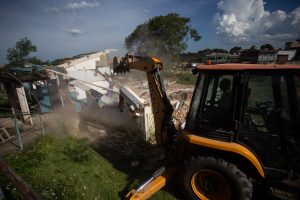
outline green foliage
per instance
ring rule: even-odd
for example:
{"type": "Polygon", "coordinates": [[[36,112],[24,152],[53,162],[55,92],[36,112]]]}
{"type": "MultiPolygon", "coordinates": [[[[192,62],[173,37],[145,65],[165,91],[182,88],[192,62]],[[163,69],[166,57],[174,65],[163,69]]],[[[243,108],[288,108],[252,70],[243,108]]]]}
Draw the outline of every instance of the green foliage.
{"type": "Polygon", "coordinates": [[[189,26],[190,18],[181,17],[178,13],[171,13],[164,16],[157,16],[152,18],[148,21],[142,24],[138,25],[134,31],[125,39],[125,45],[128,50],[135,53],[142,55],[154,55],[162,57],[163,56],[177,56],[187,48],[186,40],[188,39],[188,33],[193,40],[197,41],[201,39],[201,37],[197,31],[189,26]]]}
{"type": "Polygon", "coordinates": [[[190,73],[186,73],[188,74],[182,74],[179,76],[177,81],[176,82],[176,83],[181,84],[191,85],[195,85],[195,84],[197,80],[197,76],[190,73]]]}
{"type": "Polygon", "coordinates": [[[63,63],[63,61],[64,63],[66,59],[57,59],[53,61],[49,64],[54,65],[58,65],[63,63]]]}
{"type": "Polygon", "coordinates": [[[260,50],[274,50],[275,48],[270,44],[265,44],[260,46],[260,50]]]}
{"type": "MultiPolygon", "coordinates": [[[[51,136],[40,136],[33,145],[30,146],[20,153],[5,157],[5,159],[15,170],[22,177],[45,199],[59,199],[63,200],[76,199],[120,199],[119,193],[128,187],[131,188],[137,180],[131,182],[128,175],[118,170],[110,163],[88,146],[85,141],[72,138],[66,136],[62,138],[51,136]],[[73,153],[77,155],[72,156],[73,153]]],[[[0,187],[9,192],[13,199],[21,199],[18,195],[14,187],[4,179],[0,172],[0,187]]],[[[159,192],[154,199],[175,199],[165,192],[159,192]]]]}
{"type": "Polygon", "coordinates": [[[211,49],[207,48],[205,49],[197,51],[199,52],[193,53],[190,52],[186,53],[182,53],[180,56],[180,60],[183,62],[196,62],[201,63],[199,62],[204,62],[206,61],[206,57],[204,56],[214,53],[227,53],[229,52],[225,49],[221,49],[219,48],[211,49]]]}
{"type": "Polygon", "coordinates": [[[23,38],[19,41],[16,44],[14,48],[9,48],[7,51],[7,59],[9,62],[9,66],[23,66],[27,63],[29,58],[28,57],[30,53],[35,52],[37,51],[37,47],[31,43],[31,41],[26,37],[24,38],[23,38]]]}
{"type": "Polygon", "coordinates": [[[175,79],[177,84],[190,85],[195,85],[195,84],[197,80],[197,75],[193,75],[190,71],[186,73],[164,72],[162,73],[163,77],[169,78],[171,79],[175,79]]]}
{"type": "Polygon", "coordinates": [[[257,50],[257,47],[254,45],[252,45],[249,50],[257,50]]]}
{"type": "Polygon", "coordinates": [[[0,88],[0,107],[6,107],[4,108],[8,107],[9,109],[10,105],[8,101],[8,97],[4,89],[3,92],[0,88]]]}
{"type": "Polygon", "coordinates": [[[40,137],[35,141],[34,145],[33,145],[26,147],[23,153],[13,155],[7,158],[8,159],[7,161],[14,166],[14,169],[22,173],[27,174],[25,175],[31,174],[31,168],[33,168],[41,166],[46,157],[46,156],[49,152],[53,150],[52,147],[53,142],[54,144],[54,139],[50,137],[46,136],[47,137],[40,137]]]}
{"type": "Polygon", "coordinates": [[[64,149],[64,153],[71,159],[75,162],[82,163],[80,162],[86,161],[89,159],[89,155],[90,155],[88,150],[88,146],[85,141],[82,140],[80,141],[74,139],[70,139],[67,143],[64,149]]]}
{"type": "Polygon", "coordinates": [[[39,65],[43,65],[45,62],[41,60],[36,57],[32,57],[28,58],[28,61],[26,62],[33,64],[39,65]]]}
{"type": "Polygon", "coordinates": [[[204,61],[202,60],[206,60],[205,59],[204,55],[197,53],[187,52],[189,53],[184,53],[180,55],[180,60],[183,62],[195,62],[200,63],[204,61]]]}
{"type": "Polygon", "coordinates": [[[243,48],[239,47],[235,46],[236,47],[231,48],[230,52],[229,50],[230,54],[235,54],[239,53],[239,51],[243,48]]]}
{"type": "Polygon", "coordinates": [[[229,52],[225,49],[216,48],[211,51],[214,53],[227,53],[229,52]]]}

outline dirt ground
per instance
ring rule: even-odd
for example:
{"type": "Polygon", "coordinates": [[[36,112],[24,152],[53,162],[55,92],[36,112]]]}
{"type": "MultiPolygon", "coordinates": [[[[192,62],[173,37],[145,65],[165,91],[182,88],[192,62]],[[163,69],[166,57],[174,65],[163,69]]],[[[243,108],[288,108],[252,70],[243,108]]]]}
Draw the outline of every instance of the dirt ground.
{"type": "MultiPolygon", "coordinates": [[[[4,127],[12,138],[9,140],[5,142],[0,144],[0,156],[5,156],[3,155],[9,154],[16,151],[19,151],[21,147],[20,141],[20,139],[23,146],[24,147],[33,142],[38,135],[43,134],[43,132],[40,121],[40,116],[36,115],[34,115],[33,117],[32,115],[33,123],[35,125],[32,126],[28,124],[24,124],[22,125],[24,126],[19,126],[19,130],[21,137],[22,138],[19,138],[16,132],[15,124],[13,118],[0,118],[0,127],[4,127]]],[[[22,121],[18,120],[17,119],[17,123],[20,125],[22,121]]]]}

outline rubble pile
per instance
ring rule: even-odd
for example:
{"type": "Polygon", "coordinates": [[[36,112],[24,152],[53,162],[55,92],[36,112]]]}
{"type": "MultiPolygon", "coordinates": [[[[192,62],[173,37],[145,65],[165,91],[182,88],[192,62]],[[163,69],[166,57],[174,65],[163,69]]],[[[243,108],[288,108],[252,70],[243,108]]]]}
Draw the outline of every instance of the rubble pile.
{"type": "Polygon", "coordinates": [[[182,88],[181,89],[182,85],[172,85],[172,90],[171,88],[168,92],[168,96],[174,109],[173,116],[173,121],[177,130],[180,130],[184,128],[187,114],[189,109],[190,104],[192,97],[193,92],[193,88],[182,88]]]}
{"type": "MultiPolygon", "coordinates": [[[[167,94],[174,109],[173,117],[173,121],[177,129],[180,130],[184,127],[188,110],[189,110],[189,106],[192,98],[193,92],[194,87],[185,85],[176,84],[175,81],[171,82],[167,81],[163,81],[166,87],[167,94]]],[[[151,102],[149,90],[148,85],[149,84],[145,81],[131,80],[121,84],[126,84],[128,86],[141,98],[145,101],[145,105],[147,105],[151,106],[151,102]]]]}

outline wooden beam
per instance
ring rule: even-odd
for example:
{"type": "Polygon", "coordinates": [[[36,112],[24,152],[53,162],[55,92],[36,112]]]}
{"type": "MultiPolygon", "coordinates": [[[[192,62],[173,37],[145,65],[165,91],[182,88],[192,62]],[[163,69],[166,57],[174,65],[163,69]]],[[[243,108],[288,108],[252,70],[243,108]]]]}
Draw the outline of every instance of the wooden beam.
{"type": "Polygon", "coordinates": [[[39,194],[34,191],[28,183],[26,183],[24,179],[15,172],[14,171],[0,156],[0,171],[2,171],[7,178],[16,188],[19,193],[23,198],[25,200],[42,200],[42,198],[39,194]]]}

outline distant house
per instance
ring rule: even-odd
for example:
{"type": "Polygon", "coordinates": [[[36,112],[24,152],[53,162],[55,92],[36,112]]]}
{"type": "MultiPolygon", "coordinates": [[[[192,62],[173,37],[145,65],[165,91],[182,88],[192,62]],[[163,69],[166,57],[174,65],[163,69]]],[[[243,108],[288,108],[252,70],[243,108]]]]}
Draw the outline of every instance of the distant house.
{"type": "Polygon", "coordinates": [[[295,50],[296,52],[294,58],[294,60],[300,60],[300,40],[298,40],[294,41],[286,42],[285,46],[285,50],[295,50]]]}
{"type": "Polygon", "coordinates": [[[276,58],[277,50],[262,50],[259,52],[258,59],[258,63],[263,64],[275,63],[276,62],[276,58]]]}
{"type": "Polygon", "coordinates": [[[296,54],[296,50],[282,50],[277,52],[276,63],[282,64],[288,62],[286,61],[290,61],[293,60],[296,54]]]}
{"type": "Polygon", "coordinates": [[[205,57],[206,61],[206,63],[208,63],[210,59],[210,63],[215,64],[229,63],[228,62],[228,57],[231,55],[227,53],[211,53],[210,55],[206,55],[205,57]]]}

